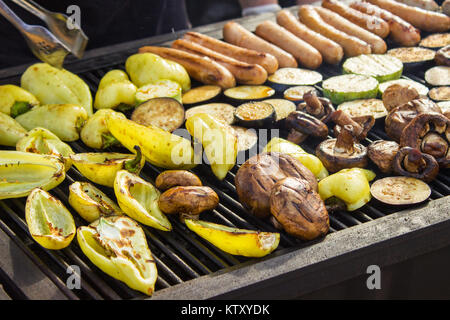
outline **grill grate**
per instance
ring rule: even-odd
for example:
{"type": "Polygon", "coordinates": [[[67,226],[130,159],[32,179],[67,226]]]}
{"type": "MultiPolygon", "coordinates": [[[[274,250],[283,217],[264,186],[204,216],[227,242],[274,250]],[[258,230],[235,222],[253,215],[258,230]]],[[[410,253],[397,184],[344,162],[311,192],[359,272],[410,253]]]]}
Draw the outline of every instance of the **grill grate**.
{"type": "MultiPolygon", "coordinates": [[[[58,251],[44,250],[29,235],[24,216],[25,200],[21,199],[0,200],[0,229],[17,245],[43,274],[69,299],[137,299],[146,298],[142,294],[131,289],[122,283],[106,275],[88,260],[81,251],[75,239],[68,248],[58,251]],[[79,266],[81,274],[81,290],[69,290],[66,285],[68,266],[79,266]]],[[[157,265],[159,275],[156,285],[156,291],[171,287],[193,279],[235,267],[258,262],[258,260],[228,255],[197,236],[175,218],[169,217],[174,228],[172,232],[167,233],[144,226],[144,230],[157,265]]],[[[204,184],[214,189],[220,197],[220,205],[207,215],[202,215],[202,218],[233,227],[269,231],[276,231],[272,225],[249,214],[239,202],[234,184],[234,178],[239,166],[234,167],[222,183],[216,180],[208,166],[200,165],[192,171],[200,176],[204,184]]],[[[372,202],[352,213],[340,212],[330,214],[330,234],[380,218],[397,211],[397,209],[372,202]]],[[[131,51],[123,51],[110,55],[108,59],[103,57],[92,60],[89,68],[77,73],[87,83],[94,95],[100,78],[111,69],[124,69],[124,61],[130,53],[135,52],[135,48],[131,51]]],[[[71,208],[68,202],[68,186],[75,181],[87,181],[73,166],[67,173],[67,177],[64,182],[49,192],[57,197],[72,211],[77,227],[86,224],[71,208]]],[[[446,171],[442,171],[430,185],[432,189],[431,200],[448,196],[450,192],[450,179],[446,171]]],[[[315,243],[301,241],[282,232],[279,248],[271,255],[282,254],[315,243]]],[[[388,138],[383,129],[383,123],[378,120],[363,144],[368,145],[371,141],[388,138]]],[[[162,170],[147,163],[142,171],[141,176],[145,179],[152,182],[162,170]]],[[[318,71],[326,78],[340,74],[340,68],[324,65],[318,71]]],[[[79,142],[75,142],[70,145],[76,153],[93,151],[79,142]]],[[[301,146],[309,153],[313,153],[318,141],[311,140],[301,146]]],[[[0,83],[19,83],[19,76],[15,75],[0,79],[0,83]]],[[[406,74],[406,77],[424,84],[422,71],[417,74],[406,74]]],[[[113,199],[116,199],[112,189],[97,186],[113,199]]],[[[28,296],[9,286],[11,296],[28,296]]],[[[5,273],[0,272],[0,284],[11,281],[5,273]]],[[[121,149],[113,149],[119,152],[128,152],[121,149]]],[[[372,167],[381,178],[378,170],[372,167]]],[[[210,32],[217,33],[217,28],[210,32]]]]}

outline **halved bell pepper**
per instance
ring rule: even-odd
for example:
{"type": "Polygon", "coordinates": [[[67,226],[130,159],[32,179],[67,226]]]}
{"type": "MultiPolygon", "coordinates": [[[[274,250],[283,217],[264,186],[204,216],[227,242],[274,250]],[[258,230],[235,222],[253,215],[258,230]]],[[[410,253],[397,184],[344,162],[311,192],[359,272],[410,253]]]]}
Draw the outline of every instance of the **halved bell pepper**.
{"type": "Polygon", "coordinates": [[[127,74],[121,70],[116,69],[110,71],[104,75],[99,84],[95,97],[94,104],[94,108],[99,109],[109,108],[114,109],[123,107],[127,108],[134,107],[137,88],[129,79],[127,74]]]}
{"type": "Polygon", "coordinates": [[[235,255],[239,255],[249,257],[262,257],[274,251],[278,246],[280,239],[280,233],[262,232],[253,230],[239,229],[200,220],[185,219],[185,223],[188,228],[223,251],[235,255]]]}
{"type": "Polygon", "coordinates": [[[57,157],[26,152],[14,151],[8,151],[0,150],[0,199],[15,198],[28,196],[33,189],[39,187],[45,190],[49,190],[60,184],[65,178],[65,170],[64,163],[57,157]]]}
{"type": "Polygon", "coordinates": [[[92,95],[88,86],[81,78],[67,70],[55,68],[45,63],[36,63],[26,69],[21,78],[21,87],[33,94],[43,104],[75,104],[84,108],[88,116],[92,115],[92,95]]]}
{"type": "Polygon", "coordinates": [[[62,140],[70,142],[78,140],[80,131],[88,117],[88,115],[84,109],[78,105],[70,104],[54,104],[52,105],[45,105],[37,106],[27,112],[16,117],[15,120],[21,124],[25,129],[30,130],[37,127],[42,127],[48,129],[62,140]]]}
{"type": "Polygon", "coordinates": [[[170,222],[161,210],[159,209],[158,202],[161,193],[150,183],[136,175],[124,170],[122,170],[117,173],[114,185],[114,189],[117,200],[120,207],[128,216],[145,225],[164,231],[171,231],[172,227],[170,222]]]}
{"type": "Polygon", "coordinates": [[[26,135],[27,130],[20,125],[17,121],[8,115],[0,112],[0,145],[9,146],[14,147],[18,141],[26,135]]]}
{"type": "Polygon", "coordinates": [[[32,94],[24,89],[20,87],[15,85],[8,84],[6,85],[0,85],[0,112],[10,115],[14,117],[11,113],[11,109],[18,109],[27,108],[29,109],[39,104],[39,100],[32,94]]]}
{"type": "Polygon", "coordinates": [[[29,152],[41,154],[52,155],[60,158],[64,162],[66,172],[71,168],[72,162],[69,156],[74,153],[71,147],[67,144],[63,142],[54,134],[47,129],[38,127],[31,130],[21,139],[17,142],[16,147],[17,151],[29,152]]]}
{"type": "Polygon", "coordinates": [[[356,168],[349,169],[344,169],[321,180],[318,185],[319,194],[324,201],[332,197],[335,197],[345,202],[348,211],[353,211],[358,209],[371,200],[370,186],[369,182],[373,180],[376,176],[374,172],[366,169],[356,168]]]}
{"type": "Polygon", "coordinates": [[[123,215],[122,210],[105,194],[100,190],[88,182],[81,182],[77,181],[69,186],[69,195],[68,200],[70,204],[80,216],[89,222],[92,222],[103,216],[119,215],[123,215]]]}
{"type": "Polygon", "coordinates": [[[118,117],[126,119],[125,115],[119,112],[116,112],[111,109],[100,109],[93,114],[86,122],[81,130],[80,135],[82,141],[89,147],[96,149],[102,149],[114,146],[120,145],[120,143],[109,131],[106,124],[106,119],[109,114],[114,114],[118,117]]]}
{"type": "Polygon", "coordinates": [[[25,209],[25,216],[29,231],[34,240],[40,244],[44,248],[55,250],[62,249],[68,246],[74,238],[76,232],[76,228],[74,220],[68,209],[64,206],[62,202],[45,191],[39,188],[34,188],[27,199],[25,209]]]}
{"type": "Polygon", "coordinates": [[[131,288],[149,295],[153,295],[155,283],[157,279],[157,268],[151,252],[148,246],[145,235],[141,227],[133,220],[125,216],[112,216],[108,217],[102,217],[92,223],[88,226],[79,227],[77,231],[77,238],[80,248],[90,261],[103,271],[110,276],[123,282],[131,288]]]}
{"type": "Polygon", "coordinates": [[[139,148],[136,155],[131,154],[115,153],[110,152],[106,153],[79,153],[70,156],[73,164],[80,172],[84,176],[91,181],[98,184],[109,187],[114,187],[114,182],[117,172],[124,169],[139,174],[145,163],[145,159],[141,154],[139,148]]]}
{"type": "Polygon", "coordinates": [[[278,137],[274,137],[268,143],[263,150],[263,152],[275,152],[284,153],[289,155],[297,159],[315,175],[318,180],[325,178],[329,173],[320,160],[320,159],[313,155],[306,152],[298,145],[287,140],[278,137]]]}
{"type": "Polygon", "coordinates": [[[156,127],[152,126],[146,126],[140,125],[133,121],[119,117],[115,115],[109,115],[107,118],[107,126],[112,135],[127,149],[132,150],[136,145],[140,147],[143,154],[148,162],[156,166],[167,169],[190,169],[196,166],[194,162],[194,150],[189,140],[156,127]]]}
{"type": "Polygon", "coordinates": [[[189,91],[191,84],[189,75],[184,67],[173,61],[165,59],[157,55],[150,53],[136,53],[127,58],[125,65],[126,70],[131,80],[137,87],[141,87],[145,85],[154,83],[160,80],[171,80],[179,83],[182,87],[183,92],[189,91]]]}
{"type": "Polygon", "coordinates": [[[202,144],[205,154],[210,164],[212,170],[214,174],[218,179],[223,180],[230,169],[234,167],[238,151],[237,146],[237,138],[231,127],[224,124],[208,114],[202,113],[198,113],[188,118],[185,123],[186,128],[192,136],[202,144]]]}

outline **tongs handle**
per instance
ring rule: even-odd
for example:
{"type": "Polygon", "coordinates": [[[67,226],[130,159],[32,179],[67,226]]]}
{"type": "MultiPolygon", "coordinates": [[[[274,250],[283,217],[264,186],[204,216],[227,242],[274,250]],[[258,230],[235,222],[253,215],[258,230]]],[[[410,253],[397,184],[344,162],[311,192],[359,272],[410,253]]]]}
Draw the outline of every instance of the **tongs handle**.
{"type": "Polygon", "coordinates": [[[23,20],[18,17],[4,2],[3,0],[0,0],[0,14],[2,15],[18,29],[23,32],[25,32],[26,25],[23,20]]]}
{"type": "Polygon", "coordinates": [[[42,7],[38,4],[31,0],[13,0],[11,1],[15,3],[23,8],[41,19],[41,20],[45,21],[46,19],[46,14],[49,11],[42,7]]]}

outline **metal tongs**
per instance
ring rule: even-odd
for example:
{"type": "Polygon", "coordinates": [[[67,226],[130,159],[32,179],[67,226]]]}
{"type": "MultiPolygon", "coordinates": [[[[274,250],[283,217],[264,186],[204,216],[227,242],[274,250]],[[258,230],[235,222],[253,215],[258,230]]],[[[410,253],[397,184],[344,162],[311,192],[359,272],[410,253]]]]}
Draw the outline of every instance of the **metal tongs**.
{"type": "Polygon", "coordinates": [[[47,10],[31,0],[11,0],[15,3],[19,5],[45,22],[50,30],[41,26],[27,24],[22,20],[5,4],[3,0],[0,0],[0,13],[16,27],[21,32],[34,55],[42,61],[54,66],[58,68],[62,68],[64,60],[69,52],[79,58],[83,56],[88,41],[87,37],[78,25],[74,24],[67,16],[60,13],[55,13],[47,10]]]}

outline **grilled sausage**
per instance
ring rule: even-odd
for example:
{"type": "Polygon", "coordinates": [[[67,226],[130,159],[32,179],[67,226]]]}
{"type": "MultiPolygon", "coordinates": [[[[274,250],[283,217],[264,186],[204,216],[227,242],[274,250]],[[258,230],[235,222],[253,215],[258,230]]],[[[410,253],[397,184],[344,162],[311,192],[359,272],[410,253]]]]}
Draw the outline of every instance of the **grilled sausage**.
{"type": "Polygon", "coordinates": [[[256,26],[255,34],[279,47],[293,55],[302,67],[303,66],[312,69],[318,68],[322,63],[322,57],[319,51],[309,44],[296,36],[284,28],[271,21],[265,21],[256,26]]]}
{"type": "Polygon", "coordinates": [[[444,14],[436,12],[429,11],[416,7],[408,6],[408,5],[391,0],[366,0],[369,2],[383,9],[385,9],[396,15],[415,26],[415,27],[428,32],[447,32],[450,28],[450,18],[444,14]]]}
{"type": "Polygon", "coordinates": [[[397,16],[392,14],[388,11],[366,2],[362,2],[358,1],[350,4],[350,7],[362,12],[368,14],[380,17],[384,20],[389,24],[390,32],[390,36],[394,42],[402,46],[414,46],[418,44],[421,40],[420,31],[413,26],[409,23],[397,16]]]}
{"type": "Polygon", "coordinates": [[[251,64],[257,64],[261,66],[266,70],[268,74],[274,73],[278,68],[278,62],[276,58],[271,54],[248,49],[227,43],[225,42],[203,34],[195,32],[187,32],[183,38],[187,40],[191,41],[222,54],[243,62],[251,64]]]}
{"type": "Polygon", "coordinates": [[[276,20],[278,24],[286,29],[299,38],[303,40],[311,45],[317,49],[321,54],[324,61],[330,64],[338,64],[342,60],[344,53],[343,49],[340,45],[316,32],[310,29],[306,26],[298,21],[298,20],[290,11],[286,10],[282,10],[277,13],[276,20]]]}
{"type": "Polygon", "coordinates": [[[344,50],[345,55],[349,57],[353,56],[357,56],[363,54],[367,54],[371,53],[370,45],[363,41],[353,36],[351,36],[335,28],[323,20],[313,6],[309,5],[300,6],[298,13],[300,21],[310,28],[328,38],[336,42],[342,46],[344,50]]]}
{"type": "Polygon", "coordinates": [[[245,48],[267,53],[272,54],[278,60],[278,64],[280,68],[285,67],[297,67],[298,64],[296,60],[291,54],[272,44],[255,35],[251,32],[247,30],[236,22],[230,21],[224,25],[223,30],[223,36],[225,41],[238,46],[245,48]]]}
{"type": "Polygon", "coordinates": [[[323,7],[333,11],[338,14],[342,17],[367,30],[377,35],[382,38],[386,38],[389,34],[390,30],[388,23],[379,17],[366,14],[362,12],[352,8],[338,0],[323,0],[322,5],[323,7]]]}
{"type": "Polygon", "coordinates": [[[325,8],[317,7],[316,10],[322,18],[324,20],[332,26],[341,31],[358,38],[369,44],[371,47],[371,52],[377,54],[384,54],[387,50],[387,46],[383,39],[372,33],[360,27],[346,19],[334,12],[325,8]]]}
{"type": "Polygon", "coordinates": [[[180,64],[183,66],[191,77],[205,84],[218,85],[224,89],[234,87],[236,82],[234,77],[229,70],[216,62],[208,58],[195,55],[184,51],[171,48],[151,46],[144,46],[139,49],[139,53],[146,52],[153,53],[167,59],[171,60],[180,64]]]}
{"type": "Polygon", "coordinates": [[[395,0],[398,2],[411,6],[420,8],[425,10],[432,11],[439,11],[439,5],[433,0],[395,0]]]}

